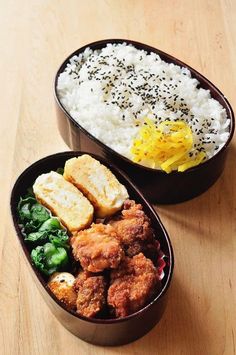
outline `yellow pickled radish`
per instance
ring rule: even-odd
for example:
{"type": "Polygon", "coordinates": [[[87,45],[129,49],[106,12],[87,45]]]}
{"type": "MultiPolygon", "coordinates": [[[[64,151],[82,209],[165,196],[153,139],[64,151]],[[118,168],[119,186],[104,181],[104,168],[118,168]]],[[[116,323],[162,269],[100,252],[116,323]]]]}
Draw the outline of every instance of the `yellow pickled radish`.
{"type": "Polygon", "coordinates": [[[186,161],[186,162],[178,166],[178,171],[181,172],[182,172],[190,168],[198,165],[202,162],[206,155],[204,152],[199,152],[199,153],[194,159],[186,161]]]}
{"type": "Polygon", "coordinates": [[[193,147],[193,137],[191,129],[184,121],[163,121],[157,128],[152,120],[146,118],[144,125],[140,128],[138,137],[134,139],[133,144],[131,148],[132,160],[139,163],[148,162],[150,167],[162,169],[169,174],[174,168],[181,172],[182,172],[201,163],[205,157],[205,152],[200,152],[193,157],[190,157],[189,153],[193,147]]]}

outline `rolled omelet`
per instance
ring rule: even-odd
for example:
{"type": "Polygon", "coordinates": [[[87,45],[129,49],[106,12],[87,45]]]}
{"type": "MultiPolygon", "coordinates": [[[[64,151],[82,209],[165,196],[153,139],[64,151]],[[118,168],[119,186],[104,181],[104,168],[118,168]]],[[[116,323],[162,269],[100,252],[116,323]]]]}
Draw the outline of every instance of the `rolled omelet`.
{"type": "Polygon", "coordinates": [[[64,179],[63,176],[53,171],[49,173],[43,174],[38,177],[33,185],[33,189],[36,199],[58,217],[61,223],[72,233],[87,227],[92,223],[94,208],[86,197],[72,184],[64,179]]]}
{"type": "Polygon", "coordinates": [[[126,188],[121,184],[110,170],[95,159],[88,155],[85,154],[76,158],[72,158],[66,161],[64,169],[64,178],[76,186],[90,201],[94,206],[96,217],[103,218],[109,216],[120,210],[125,200],[129,197],[126,188]]]}

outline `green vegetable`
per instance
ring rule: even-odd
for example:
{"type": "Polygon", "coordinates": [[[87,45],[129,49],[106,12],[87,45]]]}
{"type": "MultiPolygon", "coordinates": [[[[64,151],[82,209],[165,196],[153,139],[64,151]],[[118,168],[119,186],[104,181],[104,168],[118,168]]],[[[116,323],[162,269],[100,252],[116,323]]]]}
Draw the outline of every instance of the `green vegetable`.
{"type": "Polygon", "coordinates": [[[22,230],[23,234],[26,234],[37,231],[41,224],[41,223],[33,221],[34,220],[30,220],[30,221],[25,223],[22,230]]]}
{"type": "Polygon", "coordinates": [[[57,247],[63,247],[67,249],[69,249],[68,239],[70,238],[68,236],[66,230],[57,230],[55,231],[50,232],[49,237],[49,241],[55,245],[57,247]]]}
{"type": "Polygon", "coordinates": [[[20,221],[24,226],[24,232],[27,233],[32,232],[37,230],[43,222],[50,218],[50,214],[45,207],[38,203],[35,198],[31,197],[28,197],[24,198],[20,198],[20,200],[17,207],[19,215],[20,221]]]}
{"type": "Polygon", "coordinates": [[[40,226],[39,231],[50,231],[58,229],[62,229],[62,226],[59,221],[58,218],[54,217],[52,217],[48,219],[40,226]]]}
{"type": "Polygon", "coordinates": [[[46,275],[50,275],[56,271],[58,271],[62,268],[66,266],[68,262],[68,258],[67,251],[62,247],[57,247],[51,243],[47,243],[43,246],[38,246],[34,249],[33,249],[31,253],[31,257],[36,267],[46,275]]]}
{"type": "Polygon", "coordinates": [[[56,217],[52,217],[49,211],[45,207],[38,203],[36,199],[31,195],[31,191],[28,191],[28,193],[25,197],[20,199],[18,206],[19,219],[21,224],[22,232],[24,235],[24,240],[32,245],[36,246],[31,252],[31,258],[36,267],[43,273],[48,276],[54,272],[63,269],[68,264],[68,256],[67,251],[69,248],[67,232],[56,217]]]}
{"type": "Polygon", "coordinates": [[[37,243],[37,245],[43,244],[41,243],[44,242],[48,241],[48,235],[47,231],[35,231],[37,232],[32,232],[27,235],[26,236],[24,239],[26,241],[34,243],[37,243]]]}
{"type": "Polygon", "coordinates": [[[33,232],[27,235],[24,239],[26,241],[37,245],[41,245],[46,242],[50,242],[57,247],[63,247],[67,249],[69,248],[68,241],[69,237],[68,236],[66,230],[62,230],[58,229],[57,230],[47,231],[48,230],[42,231],[33,232]]]}
{"type": "Polygon", "coordinates": [[[47,266],[51,267],[49,268],[57,267],[57,268],[66,264],[67,264],[68,260],[68,258],[67,253],[65,249],[61,247],[56,247],[51,243],[46,243],[44,246],[44,254],[45,252],[47,266]]]}
{"type": "Polygon", "coordinates": [[[56,170],[57,173],[63,175],[64,173],[64,168],[60,167],[56,170]]]}
{"type": "Polygon", "coordinates": [[[50,218],[50,214],[45,207],[37,203],[31,207],[31,217],[33,221],[37,222],[42,223],[46,221],[50,218]]]}
{"type": "Polygon", "coordinates": [[[44,252],[44,248],[43,246],[39,246],[34,249],[33,249],[31,253],[31,257],[36,267],[41,271],[46,274],[47,274],[47,270],[45,268],[46,258],[44,252]]]}
{"type": "Polygon", "coordinates": [[[21,222],[27,221],[31,220],[31,209],[32,205],[36,203],[37,202],[35,198],[31,197],[26,197],[28,198],[20,198],[20,200],[17,207],[19,215],[21,222]]]}

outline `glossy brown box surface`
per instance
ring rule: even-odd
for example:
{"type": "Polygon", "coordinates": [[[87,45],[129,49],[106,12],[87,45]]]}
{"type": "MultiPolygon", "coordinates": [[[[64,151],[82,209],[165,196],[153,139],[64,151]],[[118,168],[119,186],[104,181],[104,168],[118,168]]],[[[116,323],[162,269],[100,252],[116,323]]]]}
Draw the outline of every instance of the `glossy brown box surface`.
{"type": "Polygon", "coordinates": [[[162,281],[162,289],[152,302],[139,311],[127,317],[120,319],[90,319],[82,317],[66,310],[46,287],[46,282],[39,272],[32,263],[29,253],[18,224],[17,211],[17,206],[20,196],[24,195],[28,187],[32,186],[35,180],[39,175],[64,166],[65,161],[70,158],[84,154],[83,152],[65,152],[52,155],[40,160],[33,164],[20,175],[13,188],[11,196],[11,212],[15,228],[22,250],[30,268],[31,273],[42,295],[53,313],[64,326],[75,335],[88,342],[100,345],[119,345],[127,343],[139,338],[145,334],[160,320],[165,309],[167,298],[167,293],[172,277],[174,263],[172,247],[167,233],[155,211],[129,179],[121,172],[116,168],[97,156],[92,156],[108,167],[116,176],[121,183],[125,185],[131,198],[137,202],[142,204],[145,212],[151,219],[155,234],[160,242],[161,248],[167,258],[167,264],[165,268],[165,275],[162,281]]]}
{"type": "Polygon", "coordinates": [[[59,131],[65,142],[72,150],[85,150],[91,153],[97,154],[114,163],[121,169],[125,171],[151,201],[158,203],[178,203],[192,198],[204,192],[216,181],[223,171],[229,144],[233,136],[234,128],[234,115],[231,106],[223,94],[207,79],[191,67],[177,59],[157,49],[138,42],[121,39],[108,39],[89,44],[79,49],[70,55],[63,63],[56,74],[54,86],[58,124],[59,131]],[[65,68],[70,58],[84,51],[87,46],[94,50],[103,48],[108,43],[122,43],[133,44],[136,48],[151,52],[157,53],[164,61],[178,65],[189,69],[193,77],[199,81],[201,87],[210,91],[212,97],[218,101],[224,107],[231,122],[230,127],[230,135],[225,145],[215,156],[203,163],[182,173],[174,172],[168,174],[162,171],[146,168],[134,163],[113,150],[98,140],[84,129],[73,119],[60,102],[56,89],[58,77],[65,68]]]}

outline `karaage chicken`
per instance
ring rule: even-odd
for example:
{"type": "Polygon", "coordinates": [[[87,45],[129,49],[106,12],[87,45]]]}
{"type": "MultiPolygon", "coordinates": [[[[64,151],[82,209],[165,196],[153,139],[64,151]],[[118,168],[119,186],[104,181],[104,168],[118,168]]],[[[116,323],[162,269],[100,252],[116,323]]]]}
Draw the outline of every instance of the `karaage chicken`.
{"type": "Polygon", "coordinates": [[[126,255],[131,257],[141,252],[151,259],[155,259],[158,249],[159,243],[155,240],[153,230],[150,224],[150,220],[144,212],[141,204],[137,204],[132,200],[125,200],[124,207],[120,215],[112,218],[108,223],[113,226],[122,245],[125,251],[126,255]]]}
{"type": "Polygon", "coordinates": [[[74,283],[74,289],[76,290],[77,294],[76,307],[77,305],[77,313],[83,316],[89,317],[93,317],[102,310],[106,302],[106,284],[104,276],[97,276],[85,271],[81,271],[78,275],[74,283]]]}
{"type": "Polygon", "coordinates": [[[111,306],[115,313],[116,317],[124,317],[137,311],[143,307],[153,296],[157,288],[159,283],[156,269],[151,260],[147,258],[141,253],[131,258],[125,257],[117,269],[111,271],[111,275],[110,286],[108,290],[108,305],[111,306]]]}
{"type": "Polygon", "coordinates": [[[120,242],[117,237],[116,232],[113,227],[109,225],[105,225],[100,223],[101,224],[94,224],[89,228],[74,234],[70,241],[73,255],[76,261],[79,261],[83,269],[92,272],[100,272],[106,269],[112,269],[117,268],[120,262],[124,255],[120,242]]]}

